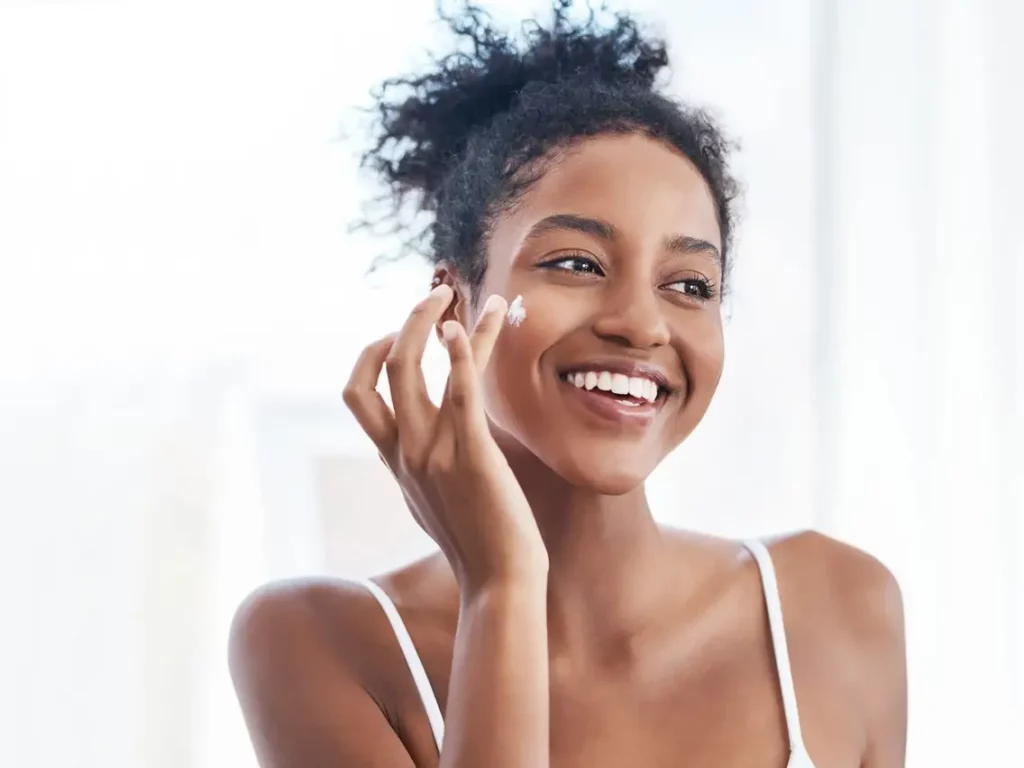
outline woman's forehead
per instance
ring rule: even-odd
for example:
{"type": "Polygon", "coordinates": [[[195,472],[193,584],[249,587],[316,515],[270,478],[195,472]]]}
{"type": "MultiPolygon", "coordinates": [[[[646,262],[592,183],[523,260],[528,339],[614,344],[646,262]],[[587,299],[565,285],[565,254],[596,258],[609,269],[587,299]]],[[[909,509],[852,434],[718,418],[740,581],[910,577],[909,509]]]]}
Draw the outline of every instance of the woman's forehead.
{"type": "Polygon", "coordinates": [[[627,240],[686,236],[707,241],[721,251],[721,235],[713,197],[704,178],[688,158],[664,143],[638,134],[597,137],[579,142],[544,162],[541,174],[507,215],[499,217],[492,232],[492,243],[518,249],[536,223],[553,214],[571,214],[607,222],[627,240]]]}

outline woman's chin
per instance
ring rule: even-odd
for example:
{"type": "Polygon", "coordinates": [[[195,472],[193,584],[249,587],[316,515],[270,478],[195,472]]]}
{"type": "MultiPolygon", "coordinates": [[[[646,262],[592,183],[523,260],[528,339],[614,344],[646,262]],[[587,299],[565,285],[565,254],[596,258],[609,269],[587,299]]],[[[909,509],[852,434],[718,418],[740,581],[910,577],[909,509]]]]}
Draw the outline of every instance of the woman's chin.
{"type": "Polygon", "coordinates": [[[544,466],[571,486],[597,494],[613,496],[627,494],[642,485],[664,457],[663,446],[633,442],[626,444],[615,440],[598,442],[592,439],[550,440],[527,442],[499,429],[494,429],[495,437],[509,458],[517,457],[513,463],[525,472],[532,465],[534,471],[544,466]]]}
{"type": "Polygon", "coordinates": [[[578,488],[584,488],[598,494],[613,496],[621,495],[632,491],[644,483],[649,474],[653,471],[654,465],[644,457],[634,457],[626,460],[621,456],[611,455],[598,458],[592,455],[584,457],[565,457],[564,461],[558,463],[553,468],[572,485],[578,488]]]}

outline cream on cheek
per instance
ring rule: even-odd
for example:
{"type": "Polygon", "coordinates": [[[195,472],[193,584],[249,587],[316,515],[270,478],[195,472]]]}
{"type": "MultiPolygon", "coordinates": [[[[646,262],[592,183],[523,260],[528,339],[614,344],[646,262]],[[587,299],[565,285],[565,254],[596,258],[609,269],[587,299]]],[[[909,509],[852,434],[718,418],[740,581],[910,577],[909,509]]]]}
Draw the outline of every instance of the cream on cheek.
{"type": "Polygon", "coordinates": [[[520,326],[526,318],[526,311],[523,297],[520,293],[512,302],[510,302],[506,317],[509,324],[516,327],[520,326]]]}

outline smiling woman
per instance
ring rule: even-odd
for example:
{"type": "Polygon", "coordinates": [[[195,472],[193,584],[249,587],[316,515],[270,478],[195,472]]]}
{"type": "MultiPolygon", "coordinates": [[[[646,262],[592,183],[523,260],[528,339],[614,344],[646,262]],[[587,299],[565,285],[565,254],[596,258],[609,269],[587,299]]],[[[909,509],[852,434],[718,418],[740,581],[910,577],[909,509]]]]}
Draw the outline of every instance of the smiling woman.
{"type": "Polygon", "coordinates": [[[431,227],[411,234],[435,266],[434,290],[415,307],[400,332],[367,346],[344,392],[345,401],[399,483],[412,515],[438,544],[439,553],[368,582],[273,585],[253,594],[239,610],[232,632],[231,671],[262,764],[290,768],[375,765],[515,768],[697,765],[895,768],[903,763],[906,712],[900,593],[889,571],[863,552],[810,532],[765,542],[718,539],[656,525],[643,492],[647,476],[698,426],[715,394],[724,365],[721,299],[728,282],[735,185],[728,171],[728,143],[706,114],[669,100],[654,86],[669,57],[628,15],[573,22],[568,1],[556,3],[551,23],[526,25],[522,41],[506,36],[472,5],[445,20],[470,49],[439,60],[436,72],[388,83],[380,94],[380,139],[366,159],[390,187],[398,218],[411,207],[434,218],[431,227]],[[452,370],[440,405],[428,399],[420,364],[430,334],[443,338],[452,370]],[[512,328],[505,318],[512,298],[530,317],[512,328]],[[386,367],[394,409],[376,390],[386,367]]]}

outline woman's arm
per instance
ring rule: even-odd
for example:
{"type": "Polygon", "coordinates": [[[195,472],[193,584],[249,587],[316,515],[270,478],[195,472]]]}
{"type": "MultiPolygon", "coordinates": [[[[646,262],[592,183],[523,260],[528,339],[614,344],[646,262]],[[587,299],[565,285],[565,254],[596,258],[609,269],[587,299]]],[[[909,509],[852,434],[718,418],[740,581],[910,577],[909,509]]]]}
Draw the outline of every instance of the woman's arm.
{"type": "Polygon", "coordinates": [[[546,578],[512,584],[488,586],[463,599],[456,639],[447,707],[445,742],[440,762],[441,768],[466,768],[480,766],[495,768],[545,768],[549,763],[549,697],[546,606],[546,578]]]}

